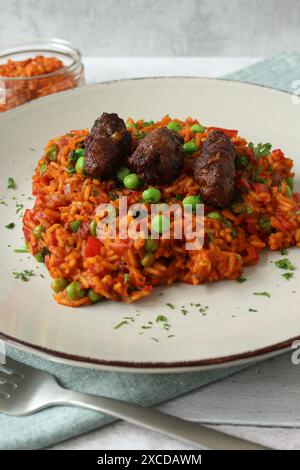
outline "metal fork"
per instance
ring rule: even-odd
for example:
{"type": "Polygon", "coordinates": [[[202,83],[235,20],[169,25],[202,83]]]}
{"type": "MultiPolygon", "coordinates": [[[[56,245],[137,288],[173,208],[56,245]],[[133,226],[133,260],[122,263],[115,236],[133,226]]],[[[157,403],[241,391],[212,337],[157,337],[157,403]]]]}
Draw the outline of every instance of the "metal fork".
{"type": "Polygon", "coordinates": [[[176,417],[168,415],[154,409],[132,404],[116,399],[68,390],[62,387],[51,374],[17,362],[11,358],[7,358],[5,366],[0,366],[0,412],[15,416],[24,416],[55,405],[64,405],[79,406],[107,414],[145,428],[159,432],[195,445],[212,449],[251,450],[266,449],[266,447],[246,441],[176,417]]]}

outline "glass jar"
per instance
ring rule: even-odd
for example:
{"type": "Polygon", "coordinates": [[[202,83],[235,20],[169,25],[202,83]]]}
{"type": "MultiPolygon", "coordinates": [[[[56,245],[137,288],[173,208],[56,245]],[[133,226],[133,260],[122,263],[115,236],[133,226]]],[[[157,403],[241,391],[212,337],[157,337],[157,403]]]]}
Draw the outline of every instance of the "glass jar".
{"type": "Polygon", "coordinates": [[[0,112],[8,110],[31,100],[54,93],[83,85],[85,81],[84,76],[84,68],[79,50],[74,47],[67,41],[56,39],[39,39],[10,45],[4,50],[0,51],[0,112]],[[63,67],[58,61],[62,61],[63,67]],[[41,69],[42,73],[38,74],[41,69]]]}

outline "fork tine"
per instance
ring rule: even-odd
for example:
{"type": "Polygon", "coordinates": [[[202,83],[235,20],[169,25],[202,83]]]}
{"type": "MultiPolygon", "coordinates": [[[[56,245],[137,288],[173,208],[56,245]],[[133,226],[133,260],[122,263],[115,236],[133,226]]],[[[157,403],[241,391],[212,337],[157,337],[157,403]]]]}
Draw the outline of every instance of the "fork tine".
{"type": "Polygon", "coordinates": [[[1,400],[6,400],[10,398],[9,394],[5,393],[7,392],[2,392],[0,387],[0,411],[2,411],[1,408],[1,400]]]}
{"type": "MultiPolygon", "coordinates": [[[[0,370],[0,381],[3,381],[12,385],[18,385],[16,384],[16,380],[18,377],[14,374],[8,374],[0,370]]],[[[1,386],[1,382],[0,382],[0,386],[1,386]]]]}
{"type": "Polygon", "coordinates": [[[14,384],[8,383],[9,382],[5,383],[0,383],[0,391],[5,394],[11,395],[13,392],[15,388],[17,388],[14,384]]]}
{"type": "Polygon", "coordinates": [[[7,356],[6,357],[6,361],[4,365],[4,367],[8,367],[11,371],[15,373],[15,375],[19,375],[23,377],[24,375],[22,371],[23,368],[24,370],[27,366],[24,365],[7,356]]]}

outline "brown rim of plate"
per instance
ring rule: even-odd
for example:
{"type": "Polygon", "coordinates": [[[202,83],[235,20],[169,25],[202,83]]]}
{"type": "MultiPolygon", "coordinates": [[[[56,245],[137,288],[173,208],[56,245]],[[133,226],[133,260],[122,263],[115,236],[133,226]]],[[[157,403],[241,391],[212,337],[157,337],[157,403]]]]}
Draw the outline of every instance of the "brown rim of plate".
{"type": "Polygon", "coordinates": [[[8,343],[13,347],[24,346],[30,349],[28,352],[33,353],[37,352],[45,354],[54,361],[59,362],[57,359],[68,361],[78,362],[82,364],[100,366],[117,367],[127,369],[128,372],[131,369],[138,369],[142,370],[153,369],[158,369],[195,368],[219,366],[223,367],[227,364],[234,365],[233,363],[241,360],[252,359],[258,359],[263,356],[273,353],[290,349],[294,341],[300,340],[300,335],[279,343],[255,350],[247,351],[243,353],[210,359],[170,362],[142,362],[144,363],[135,362],[107,360],[80,356],[56,351],[26,342],[7,335],[0,332],[0,339],[8,343]]]}

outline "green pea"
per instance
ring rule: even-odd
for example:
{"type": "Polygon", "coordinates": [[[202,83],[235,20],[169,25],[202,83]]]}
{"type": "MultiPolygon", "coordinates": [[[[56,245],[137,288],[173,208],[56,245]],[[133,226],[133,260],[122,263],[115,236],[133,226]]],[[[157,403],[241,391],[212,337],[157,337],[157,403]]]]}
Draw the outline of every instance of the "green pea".
{"type": "Polygon", "coordinates": [[[186,196],[182,201],[183,206],[190,205],[192,206],[192,210],[196,210],[196,208],[197,204],[201,204],[202,200],[200,196],[198,195],[191,196],[193,195],[189,196],[186,196]]]}
{"type": "Polygon", "coordinates": [[[159,189],[155,188],[149,188],[142,192],[142,197],[145,202],[155,203],[159,202],[161,197],[161,193],[159,189]]]}
{"type": "Polygon", "coordinates": [[[193,140],[190,141],[185,143],[183,146],[184,153],[188,154],[192,154],[198,150],[198,148],[196,144],[193,140]]]}
{"type": "Polygon", "coordinates": [[[92,303],[96,303],[100,301],[102,299],[102,295],[97,293],[92,289],[89,289],[88,292],[88,296],[92,303]]]}
{"type": "Polygon", "coordinates": [[[80,220],[76,220],[70,223],[70,228],[72,232],[76,233],[79,229],[82,223],[82,221],[80,220]]]}
{"type": "Polygon", "coordinates": [[[201,133],[205,132],[205,128],[199,124],[195,124],[191,126],[191,131],[194,133],[201,133]]]}
{"type": "Polygon", "coordinates": [[[140,261],[140,264],[145,267],[148,267],[152,265],[155,260],[155,255],[152,253],[146,253],[142,258],[140,261]]]}
{"type": "Polygon", "coordinates": [[[116,175],[118,180],[122,183],[123,183],[124,178],[130,174],[130,170],[128,168],[124,167],[120,167],[117,171],[117,173],[116,175]]]}
{"type": "Polygon", "coordinates": [[[168,217],[164,215],[157,215],[153,217],[151,225],[153,231],[154,231],[159,234],[162,234],[170,229],[170,222],[168,217]]]}
{"type": "Polygon", "coordinates": [[[67,286],[66,289],[66,293],[68,297],[68,298],[72,300],[76,298],[78,287],[76,282],[73,282],[67,286]]]}
{"type": "Polygon", "coordinates": [[[42,237],[42,233],[45,232],[45,228],[40,224],[38,225],[33,229],[33,233],[37,239],[40,239],[42,237]]]}
{"type": "Polygon", "coordinates": [[[55,162],[57,161],[57,158],[58,150],[56,146],[53,146],[48,149],[46,154],[49,160],[55,162]]]}
{"type": "Polygon", "coordinates": [[[42,263],[44,262],[44,257],[41,251],[39,253],[38,251],[35,255],[35,258],[37,262],[42,263]]]}
{"type": "Polygon", "coordinates": [[[83,289],[81,289],[80,284],[78,281],[73,281],[73,282],[69,284],[66,288],[66,291],[68,298],[72,300],[77,298],[81,298],[85,296],[86,295],[86,291],[83,289]]]}
{"type": "Polygon", "coordinates": [[[89,228],[91,235],[95,237],[96,235],[97,224],[95,220],[92,220],[89,225],[89,228]]]}
{"type": "Polygon", "coordinates": [[[167,126],[168,129],[172,131],[179,132],[182,128],[182,126],[176,121],[171,121],[167,126]]]}
{"type": "Polygon", "coordinates": [[[147,239],[145,246],[147,252],[155,252],[157,249],[157,244],[153,239],[149,238],[150,239],[147,239]]]}
{"type": "Polygon", "coordinates": [[[140,183],[140,180],[137,174],[133,173],[131,173],[124,178],[123,182],[124,186],[128,189],[133,190],[138,188],[140,183]]]}
{"type": "Polygon", "coordinates": [[[45,173],[47,170],[47,166],[46,164],[42,164],[40,168],[40,173],[41,175],[45,173]]]}
{"type": "Polygon", "coordinates": [[[85,166],[85,159],[82,155],[81,157],[79,157],[76,163],[75,168],[76,172],[82,174],[84,172],[85,166]]]}
{"type": "Polygon", "coordinates": [[[208,214],[207,217],[208,218],[215,220],[220,220],[222,218],[221,214],[220,214],[217,212],[212,212],[208,214]]]}
{"type": "Polygon", "coordinates": [[[51,286],[52,290],[56,293],[63,291],[66,287],[67,286],[67,282],[66,279],[62,278],[57,278],[52,281],[51,286]]]}

